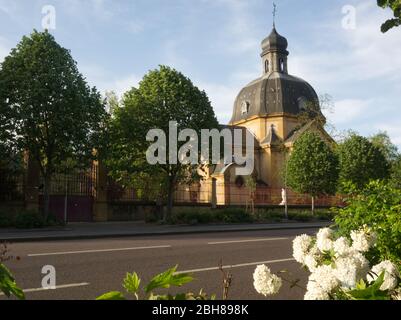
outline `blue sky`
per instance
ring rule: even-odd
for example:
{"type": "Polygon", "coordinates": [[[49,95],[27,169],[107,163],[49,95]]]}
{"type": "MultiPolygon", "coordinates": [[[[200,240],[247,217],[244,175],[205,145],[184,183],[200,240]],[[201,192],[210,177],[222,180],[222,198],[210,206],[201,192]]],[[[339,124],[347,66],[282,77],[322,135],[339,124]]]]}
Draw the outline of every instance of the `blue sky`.
{"type": "MultiPolygon", "coordinates": [[[[87,78],[89,83],[102,91],[114,90],[120,94],[138,83],[145,73],[161,64],[170,65],[190,77],[197,86],[208,93],[219,120],[226,124],[231,116],[233,102],[240,89],[261,74],[260,43],[271,31],[272,19],[272,0],[43,0],[0,0],[0,62],[25,34],[29,34],[33,28],[42,29],[43,5],[53,5],[56,10],[56,29],[52,31],[59,43],[70,50],[81,71],[87,78]]],[[[339,132],[350,129],[369,135],[382,130],[387,131],[395,143],[401,148],[401,27],[384,35],[379,32],[381,23],[391,16],[391,12],[378,8],[375,0],[276,0],[278,7],[277,30],[289,40],[289,72],[310,82],[319,94],[331,94],[336,106],[326,115],[339,132]],[[342,23],[344,16],[342,9],[344,5],[353,5],[356,10],[356,26],[354,30],[344,29],[342,23]]]]}

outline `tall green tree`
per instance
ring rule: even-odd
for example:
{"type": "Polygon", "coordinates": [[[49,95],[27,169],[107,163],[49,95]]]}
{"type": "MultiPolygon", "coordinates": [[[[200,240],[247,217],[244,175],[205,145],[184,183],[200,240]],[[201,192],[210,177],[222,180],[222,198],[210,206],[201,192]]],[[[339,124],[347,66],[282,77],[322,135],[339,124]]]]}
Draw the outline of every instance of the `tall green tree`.
{"type": "Polygon", "coordinates": [[[401,189],[401,153],[400,155],[397,145],[393,144],[389,136],[386,132],[379,132],[379,133],[371,137],[370,140],[375,146],[381,150],[389,164],[390,169],[390,173],[391,185],[396,188],[401,189]]]}
{"type": "Polygon", "coordinates": [[[306,132],[295,142],[293,150],[288,160],[286,176],[287,185],[296,192],[308,194],[312,196],[312,212],[314,212],[314,198],[320,195],[331,195],[336,193],[339,172],[338,167],[338,160],[334,152],[329,145],[326,144],[317,133],[311,132],[306,132]]]}
{"type": "MultiPolygon", "coordinates": [[[[106,163],[113,177],[128,184],[136,186],[145,194],[159,197],[162,201],[167,201],[167,209],[164,219],[168,218],[172,211],[175,189],[179,183],[190,183],[198,179],[199,165],[185,165],[180,163],[176,164],[170,161],[168,154],[169,147],[168,138],[170,121],[176,121],[178,133],[184,129],[194,129],[200,137],[200,129],[211,129],[218,128],[218,123],[210,102],[205,92],[200,90],[186,77],[181,73],[166,66],[160,66],[160,68],[149,72],[140,83],[138,88],[134,88],[125,94],[119,108],[115,108],[109,124],[108,136],[110,142],[105,153],[106,163]],[[150,129],[161,129],[167,136],[167,158],[165,164],[150,165],[146,158],[146,152],[152,143],[145,140],[150,129]]],[[[178,144],[178,148],[186,142],[182,142],[178,144]]]]}
{"type": "Polygon", "coordinates": [[[391,184],[393,187],[398,189],[401,190],[401,154],[397,159],[397,160],[393,162],[391,169],[391,184]]]}
{"type": "Polygon", "coordinates": [[[381,29],[382,32],[385,33],[391,29],[395,27],[397,27],[401,25],[401,1],[399,0],[377,0],[378,6],[385,9],[389,9],[393,10],[394,18],[388,20],[384,23],[382,24],[381,29]]]}
{"type": "Polygon", "coordinates": [[[387,132],[379,132],[378,134],[374,135],[369,139],[373,144],[375,146],[380,149],[380,150],[386,158],[389,163],[391,164],[397,160],[399,156],[398,147],[394,144],[392,142],[387,132]]]}
{"type": "Polygon", "coordinates": [[[344,142],[339,145],[338,150],[340,162],[340,183],[351,182],[360,189],[361,189],[372,180],[378,180],[385,179],[389,177],[390,166],[385,156],[382,151],[366,138],[352,133],[344,142]]]}
{"type": "Polygon", "coordinates": [[[88,165],[96,145],[96,139],[105,115],[105,109],[100,96],[95,88],[90,88],[83,77],[79,72],[76,64],[68,50],[60,46],[49,32],[34,32],[29,36],[24,36],[20,42],[5,59],[1,66],[0,74],[1,108],[7,111],[12,124],[12,139],[21,150],[28,151],[30,156],[37,161],[44,181],[45,218],[48,214],[49,202],[49,194],[52,176],[68,160],[72,159],[75,164],[88,165]]]}

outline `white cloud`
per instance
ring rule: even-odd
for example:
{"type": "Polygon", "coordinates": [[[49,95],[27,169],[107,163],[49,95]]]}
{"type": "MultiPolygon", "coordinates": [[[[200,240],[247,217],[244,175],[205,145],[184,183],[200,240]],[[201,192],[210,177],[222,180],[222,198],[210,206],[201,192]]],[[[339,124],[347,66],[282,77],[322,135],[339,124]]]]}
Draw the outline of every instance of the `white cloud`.
{"type": "Polygon", "coordinates": [[[17,11],[18,7],[18,2],[16,1],[14,1],[0,0],[0,12],[2,12],[10,16],[11,16],[17,11]]]}
{"type": "Polygon", "coordinates": [[[350,99],[346,99],[335,102],[333,113],[327,115],[328,119],[336,125],[340,125],[349,124],[359,118],[368,110],[371,105],[371,100],[350,99]]]}
{"type": "Polygon", "coordinates": [[[3,37],[0,36],[0,64],[3,61],[5,57],[9,54],[11,50],[11,46],[9,44],[8,40],[3,37]]]}
{"type": "Polygon", "coordinates": [[[200,90],[204,90],[207,94],[211,102],[214,109],[216,115],[220,123],[224,124],[228,124],[231,119],[235,99],[239,92],[241,88],[236,86],[230,86],[213,83],[195,82],[200,90]]]}
{"type": "Polygon", "coordinates": [[[256,38],[255,35],[254,19],[250,13],[251,3],[247,1],[237,0],[203,0],[210,5],[222,6],[226,12],[224,13],[226,20],[220,30],[222,41],[217,49],[221,52],[222,51],[234,54],[242,54],[248,52],[256,53],[258,49],[261,39],[256,38]]]}
{"type": "Polygon", "coordinates": [[[97,65],[84,64],[80,66],[80,70],[87,80],[90,86],[96,86],[99,91],[103,94],[107,91],[114,91],[120,98],[127,91],[133,87],[137,86],[141,79],[142,78],[132,73],[122,77],[118,77],[111,75],[108,71],[101,67],[97,65]]]}
{"type": "Polygon", "coordinates": [[[142,32],[143,30],[144,32],[144,25],[142,22],[138,21],[129,21],[128,23],[127,21],[126,27],[127,31],[132,34],[137,34],[142,32]]]}
{"type": "Polygon", "coordinates": [[[311,51],[309,47],[303,47],[305,51],[296,53],[290,60],[290,71],[301,76],[322,87],[327,88],[338,86],[354,85],[359,81],[372,80],[376,78],[381,78],[394,83],[401,79],[401,59],[395,58],[401,56],[401,29],[394,29],[385,34],[381,33],[380,26],[389,17],[388,12],[377,7],[376,1],[370,0],[356,5],[357,19],[357,25],[355,30],[346,30],[341,27],[341,19],[335,20],[329,24],[325,22],[317,27],[319,29],[318,36],[326,38],[326,46],[322,49],[311,51]]]}

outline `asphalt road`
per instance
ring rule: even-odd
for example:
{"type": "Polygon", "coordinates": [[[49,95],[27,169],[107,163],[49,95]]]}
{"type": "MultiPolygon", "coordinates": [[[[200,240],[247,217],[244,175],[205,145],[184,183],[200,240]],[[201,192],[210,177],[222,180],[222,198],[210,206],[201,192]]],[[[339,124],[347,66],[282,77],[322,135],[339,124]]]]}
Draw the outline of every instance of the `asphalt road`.
{"type": "MultiPolygon", "coordinates": [[[[215,293],[221,298],[222,276],[218,268],[220,259],[234,277],[230,293],[230,299],[264,299],[254,291],[252,274],[257,264],[266,263],[273,271],[288,270],[292,275],[286,274],[286,277],[301,279],[300,285],[306,286],[307,274],[292,258],[292,241],[295,236],[304,233],[313,234],[315,230],[307,230],[278,230],[243,232],[142,237],[107,239],[21,243],[10,244],[11,254],[20,257],[20,261],[11,261],[6,264],[13,272],[18,283],[24,290],[28,299],[43,300],[81,300],[94,299],[101,294],[109,291],[122,290],[121,284],[126,272],[136,271],[142,279],[142,283],[146,283],[152,276],[178,264],[180,271],[191,271],[196,280],[182,288],[170,292],[189,291],[198,291],[203,288],[208,294],[215,293]],[[45,265],[54,266],[56,271],[56,290],[43,290],[41,283],[44,276],[41,272],[45,265]]],[[[303,299],[304,290],[296,288],[290,289],[286,283],[280,294],[272,299],[303,299]]]]}

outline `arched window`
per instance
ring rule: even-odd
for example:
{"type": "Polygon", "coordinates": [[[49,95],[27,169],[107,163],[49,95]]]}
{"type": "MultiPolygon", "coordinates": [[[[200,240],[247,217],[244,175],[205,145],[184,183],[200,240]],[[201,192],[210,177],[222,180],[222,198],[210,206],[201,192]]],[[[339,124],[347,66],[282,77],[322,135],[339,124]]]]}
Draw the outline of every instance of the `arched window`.
{"type": "Polygon", "coordinates": [[[284,72],[284,59],[282,58],[280,58],[279,62],[280,68],[280,72],[284,72]]]}
{"type": "Polygon", "coordinates": [[[266,60],[265,63],[265,73],[268,73],[269,71],[269,60],[266,60]]]}

